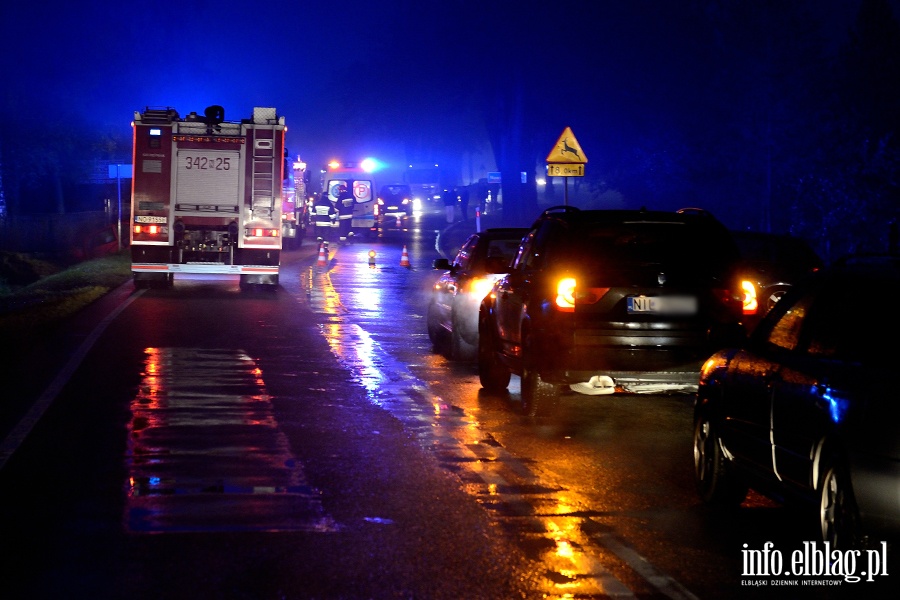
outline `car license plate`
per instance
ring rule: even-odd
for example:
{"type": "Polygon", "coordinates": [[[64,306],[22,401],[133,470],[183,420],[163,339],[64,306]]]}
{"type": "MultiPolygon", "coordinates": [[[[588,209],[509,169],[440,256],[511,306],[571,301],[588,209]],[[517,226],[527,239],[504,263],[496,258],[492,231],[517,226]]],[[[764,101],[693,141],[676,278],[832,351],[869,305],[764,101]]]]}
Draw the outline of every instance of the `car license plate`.
{"type": "Polygon", "coordinates": [[[654,314],[677,315],[692,315],[697,313],[697,302],[695,297],[689,296],[629,296],[627,299],[627,312],[630,314],[654,314]]]}

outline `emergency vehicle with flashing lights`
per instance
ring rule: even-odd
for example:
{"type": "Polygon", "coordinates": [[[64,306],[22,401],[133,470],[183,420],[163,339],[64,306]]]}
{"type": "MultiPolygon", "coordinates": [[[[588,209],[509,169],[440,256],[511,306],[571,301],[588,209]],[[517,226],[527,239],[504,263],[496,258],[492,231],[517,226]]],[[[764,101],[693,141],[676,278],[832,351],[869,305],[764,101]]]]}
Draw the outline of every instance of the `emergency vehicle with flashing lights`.
{"type": "Polygon", "coordinates": [[[298,156],[292,159],[286,149],[283,172],[284,174],[282,194],[282,239],[283,249],[288,250],[299,248],[302,244],[310,219],[308,201],[308,179],[307,164],[298,156]]]}
{"type": "Polygon", "coordinates": [[[345,185],[352,194],[354,202],[352,215],[351,228],[353,235],[371,236],[376,230],[376,191],[373,172],[377,170],[377,161],[369,159],[358,162],[342,162],[335,160],[328,163],[324,177],[323,186],[323,191],[335,206],[339,206],[339,197],[341,185],[345,185]]]}
{"type": "Polygon", "coordinates": [[[182,118],[174,108],[147,108],[142,112],[136,111],[133,124],[133,155],[131,251],[133,280],[138,287],[157,282],[170,285],[177,274],[238,275],[241,289],[256,285],[277,287],[282,245],[282,201],[285,158],[285,121],[274,108],[254,107],[251,118],[226,122],[222,106],[209,106],[202,115],[192,112],[182,118]]]}

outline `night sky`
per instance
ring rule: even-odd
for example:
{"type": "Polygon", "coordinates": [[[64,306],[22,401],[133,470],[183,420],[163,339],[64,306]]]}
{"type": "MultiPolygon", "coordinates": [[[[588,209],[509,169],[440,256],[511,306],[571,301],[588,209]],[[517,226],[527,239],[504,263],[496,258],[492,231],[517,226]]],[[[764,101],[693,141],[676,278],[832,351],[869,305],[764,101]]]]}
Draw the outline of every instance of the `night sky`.
{"type": "MultiPolygon", "coordinates": [[[[183,115],[216,104],[224,107],[227,120],[250,117],[253,106],[273,106],[287,119],[290,151],[316,163],[337,154],[367,153],[399,156],[411,147],[421,147],[473,129],[467,114],[482,114],[507,80],[521,81],[534,115],[529,132],[542,152],[548,152],[562,130],[570,125],[589,158],[598,160],[659,123],[679,120],[681,112],[696,103],[693,93],[713,42],[696,30],[695,12],[714,10],[717,2],[665,0],[535,2],[531,0],[473,1],[310,2],[283,0],[190,0],[168,3],[94,1],[61,3],[5,0],[0,9],[0,68],[6,112],[38,121],[44,113],[80,121],[87,126],[129,137],[133,112],[148,106],[171,106],[183,115]]],[[[847,34],[859,2],[851,0],[823,0],[819,3],[837,37],[847,34]]]]}

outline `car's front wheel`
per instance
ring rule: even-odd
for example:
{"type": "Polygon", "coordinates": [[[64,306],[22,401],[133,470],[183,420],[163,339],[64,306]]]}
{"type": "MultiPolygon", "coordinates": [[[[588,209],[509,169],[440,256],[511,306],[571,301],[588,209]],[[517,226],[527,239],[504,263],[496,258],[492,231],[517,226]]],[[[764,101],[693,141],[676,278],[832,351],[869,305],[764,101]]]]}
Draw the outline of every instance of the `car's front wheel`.
{"type": "Polygon", "coordinates": [[[700,411],[695,420],[693,439],[693,449],[695,480],[698,492],[702,500],[710,504],[738,505],[745,499],[748,491],[747,486],[739,480],[724,455],[716,425],[704,411],[700,411]]]}
{"type": "Polygon", "coordinates": [[[443,329],[440,324],[440,319],[437,308],[434,302],[430,302],[428,308],[426,318],[426,325],[429,338],[432,344],[432,351],[436,353],[442,353],[444,345],[444,340],[443,329]]]}
{"type": "Polygon", "coordinates": [[[859,523],[858,514],[851,487],[850,479],[846,470],[839,461],[832,461],[826,466],[821,482],[819,492],[819,523],[822,541],[829,543],[832,548],[849,549],[859,546],[860,538],[858,529],[859,523]]]}
{"type": "Polygon", "coordinates": [[[461,325],[458,321],[455,310],[452,317],[452,327],[450,343],[450,357],[455,360],[462,361],[470,361],[476,358],[477,354],[477,346],[470,344],[464,340],[460,333],[461,329],[461,325]]]}
{"type": "Polygon", "coordinates": [[[479,378],[482,386],[487,392],[500,392],[506,390],[511,378],[511,373],[508,367],[501,362],[497,356],[490,330],[484,327],[482,322],[479,328],[479,337],[477,349],[477,357],[479,378]]]}

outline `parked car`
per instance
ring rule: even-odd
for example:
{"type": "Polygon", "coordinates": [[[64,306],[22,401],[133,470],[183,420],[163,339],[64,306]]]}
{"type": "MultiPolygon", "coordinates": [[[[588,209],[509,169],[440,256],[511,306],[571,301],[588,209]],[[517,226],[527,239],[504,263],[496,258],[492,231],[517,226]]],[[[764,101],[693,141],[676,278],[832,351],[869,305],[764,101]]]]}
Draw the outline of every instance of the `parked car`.
{"type": "Polygon", "coordinates": [[[429,337],[436,351],[445,353],[450,359],[471,360],[475,358],[478,340],[478,312],[481,301],[490,290],[496,280],[506,273],[527,228],[491,228],[473,234],[467,238],[451,263],[447,258],[441,258],[434,261],[433,268],[445,271],[434,284],[427,312],[427,325],[429,337]]]}
{"type": "Polygon", "coordinates": [[[735,269],[740,255],[728,230],[707,211],[688,209],[675,212],[642,210],[582,210],[567,205],[544,210],[523,239],[509,273],[499,280],[480,306],[478,368],[482,386],[488,391],[506,390],[512,373],[521,377],[522,409],[528,416],[552,407],[561,384],[575,391],[590,394],[613,393],[623,380],[634,379],[673,385],[673,389],[695,391],[700,365],[713,351],[743,337],[741,292],[735,269]]]}
{"type": "Polygon", "coordinates": [[[108,224],[101,227],[85,230],[80,233],[77,244],[70,248],[69,254],[75,260],[88,260],[96,258],[100,258],[118,252],[120,248],[117,225],[115,224],[108,224]]]}
{"type": "Polygon", "coordinates": [[[741,273],[744,296],[744,322],[748,331],[752,331],[765,314],[772,308],[791,286],[793,282],[807,274],[823,268],[824,264],[822,260],[806,241],[801,238],[789,235],[747,231],[733,231],[732,233],[741,253],[741,273]]]}
{"type": "Polygon", "coordinates": [[[377,197],[376,209],[377,215],[377,225],[379,229],[402,229],[408,227],[410,218],[413,214],[413,197],[409,185],[403,184],[389,184],[381,187],[377,197]]]}
{"type": "Polygon", "coordinates": [[[838,548],[862,545],[885,532],[894,537],[900,530],[900,408],[892,378],[897,356],[891,345],[900,339],[900,313],[891,309],[874,311],[870,298],[900,286],[900,256],[856,257],[841,261],[796,283],[765,317],[742,345],[717,351],[701,370],[694,414],[693,452],[698,493],[705,502],[739,504],[750,488],[781,502],[799,502],[817,516],[823,540],[838,548]]]}

